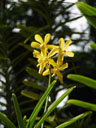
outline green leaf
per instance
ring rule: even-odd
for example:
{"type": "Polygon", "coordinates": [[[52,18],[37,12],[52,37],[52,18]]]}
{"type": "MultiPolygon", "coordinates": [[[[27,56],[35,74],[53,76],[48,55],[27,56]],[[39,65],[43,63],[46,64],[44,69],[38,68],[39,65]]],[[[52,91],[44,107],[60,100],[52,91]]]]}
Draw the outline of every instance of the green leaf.
{"type": "Polygon", "coordinates": [[[75,117],[64,123],[56,127],[57,128],[64,128],[70,125],[83,118],[87,116],[93,112],[86,112],[84,113],[83,113],[75,117]]]}
{"type": "Polygon", "coordinates": [[[28,44],[24,44],[24,41],[23,43],[19,43],[19,45],[25,48],[31,52],[33,52],[33,48],[29,45],[28,44]]]}
{"type": "Polygon", "coordinates": [[[81,12],[86,18],[91,25],[96,28],[96,8],[93,7],[85,3],[81,2],[76,2],[77,7],[78,7],[81,12]]]}
{"type": "Polygon", "coordinates": [[[2,86],[0,86],[0,89],[4,91],[5,91],[5,88],[2,86]]]}
{"type": "Polygon", "coordinates": [[[15,109],[17,119],[19,128],[24,128],[24,126],[22,116],[18,102],[15,94],[13,92],[12,97],[15,109]]]}
{"type": "MultiPolygon", "coordinates": [[[[21,62],[29,53],[27,50],[26,52],[22,52],[22,54],[21,54],[12,60],[12,61],[9,66],[13,66],[14,68],[19,62],[20,64],[20,60],[21,62]]],[[[10,71],[11,73],[11,70],[10,71]]]]}
{"type": "Polygon", "coordinates": [[[49,94],[56,82],[56,80],[54,80],[49,86],[39,101],[33,111],[31,115],[27,124],[27,127],[25,128],[32,128],[33,124],[34,126],[34,122],[36,118],[36,117],[38,114],[45,100],[49,94]]]}
{"type": "Polygon", "coordinates": [[[7,107],[6,106],[6,104],[0,101],[0,105],[3,106],[7,107]]]}
{"type": "Polygon", "coordinates": [[[10,59],[1,55],[0,56],[0,60],[8,60],[10,59]]]}
{"type": "Polygon", "coordinates": [[[19,104],[20,106],[23,105],[34,102],[31,100],[33,99],[26,99],[28,100],[21,101],[19,104]]]}
{"type": "Polygon", "coordinates": [[[77,82],[79,82],[91,88],[96,89],[96,80],[80,75],[76,74],[70,74],[66,77],[77,82]]]}
{"type": "Polygon", "coordinates": [[[39,27],[30,26],[26,27],[22,25],[18,24],[20,25],[17,25],[17,28],[20,28],[20,32],[23,36],[27,38],[24,42],[25,43],[27,43],[36,33],[40,33],[40,32],[45,30],[49,28],[49,25],[47,25],[43,27],[37,28],[39,27]]]}
{"type": "Polygon", "coordinates": [[[9,128],[16,128],[15,125],[10,121],[12,120],[9,120],[1,111],[0,114],[0,120],[9,128]]]}
{"type": "Polygon", "coordinates": [[[29,67],[27,67],[26,70],[30,75],[37,79],[45,82],[48,83],[48,79],[45,77],[39,74],[36,70],[29,67]]]}
{"type": "Polygon", "coordinates": [[[48,116],[56,107],[65,97],[71,93],[71,92],[76,86],[73,87],[67,90],[64,94],[60,96],[60,98],[53,102],[49,107],[47,111],[41,119],[37,124],[35,128],[40,128],[40,126],[48,116]]]}
{"type": "Polygon", "coordinates": [[[69,19],[63,22],[58,23],[58,25],[55,25],[57,26],[53,29],[55,30],[59,27],[64,25],[65,24],[69,22],[71,22],[75,20],[76,23],[76,20],[82,17],[83,16],[79,16],[71,19],[69,19]]]}
{"type": "Polygon", "coordinates": [[[26,114],[23,118],[24,127],[26,128],[27,120],[26,114]]]}
{"type": "Polygon", "coordinates": [[[34,88],[38,89],[42,91],[45,91],[46,87],[45,89],[44,87],[39,85],[32,81],[23,81],[24,85],[34,88]]]}
{"type": "Polygon", "coordinates": [[[22,113],[25,113],[29,111],[33,111],[33,110],[35,106],[34,107],[32,106],[30,107],[22,108],[21,112],[22,110],[22,113]]]}
{"type": "Polygon", "coordinates": [[[90,43],[89,45],[96,51],[96,44],[94,43],[90,43]]]}
{"type": "Polygon", "coordinates": [[[94,104],[82,101],[73,99],[69,99],[71,100],[67,100],[69,101],[66,103],[71,104],[84,108],[94,111],[96,111],[96,104],[94,104]]]}
{"type": "Polygon", "coordinates": [[[30,58],[28,58],[28,61],[32,64],[30,65],[35,65],[36,66],[38,62],[34,59],[30,58]]]}
{"type": "Polygon", "coordinates": [[[21,93],[23,96],[30,98],[34,100],[39,100],[41,96],[38,94],[30,91],[22,90],[21,93]]]}

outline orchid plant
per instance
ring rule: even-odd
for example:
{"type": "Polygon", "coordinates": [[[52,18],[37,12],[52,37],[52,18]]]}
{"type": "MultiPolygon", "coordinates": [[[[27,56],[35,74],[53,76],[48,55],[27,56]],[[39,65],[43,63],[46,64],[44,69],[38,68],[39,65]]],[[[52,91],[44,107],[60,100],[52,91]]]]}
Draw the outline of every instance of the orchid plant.
{"type": "MultiPolygon", "coordinates": [[[[49,33],[47,33],[44,38],[44,41],[43,38],[38,34],[35,35],[35,40],[37,40],[31,43],[31,47],[36,48],[39,50],[34,50],[33,52],[33,56],[38,59],[37,60],[38,62],[37,67],[39,67],[39,73],[43,75],[44,76],[49,75],[49,85],[50,87],[51,79],[51,73],[53,78],[53,76],[57,76],[61,84],[63,84],[63,76],[61,72],[59,72],[67,68],[68,68],[68,63],[63,63],[64,59],[64,55],[68,55],[70,57],[74,57],[74,53],[70,51],[66,51],[66,50],[70,44],[71,42],[71,40],[67,40],[65,44],[65,42],[63,38],[60,38],[59,41],[59,46],[57,45],[52,45],[47,43],[49,42],[51,38],[51,34],[49,33]],[[57,56],[57,62],[54,61],[56,60],[54,60],[57,56]]],[[[44,112],[48,111],[47,110],[49,95],[46,99],[45,107],[44,112]]],[[[43,124],[44,125],[42,122],[41,128],[43,128],[43,124]]]]}

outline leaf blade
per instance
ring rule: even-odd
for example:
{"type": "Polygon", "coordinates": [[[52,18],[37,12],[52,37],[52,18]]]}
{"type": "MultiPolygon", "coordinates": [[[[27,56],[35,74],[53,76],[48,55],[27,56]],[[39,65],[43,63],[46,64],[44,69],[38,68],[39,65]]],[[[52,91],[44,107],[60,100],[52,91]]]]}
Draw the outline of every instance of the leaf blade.
{"type": "Polygon", "coordinates": [[[96,80],[90,78],[82,75],[74,74],[69,74],[68,76],[67,74],[67,78],[75,81],[83,84],[91,88],[96,89],[96,80]]]}
{"type": "Polygon", "coordinates": [[[1,111],[0,114],[0,120],[1,120],[5,123],[8,128],[16,128],[16,126],[10,121],[12,120],[9,120],[1,111]]]}
{"type": "Polygon", "coordinates": [[[87,116],[93,112],[88,111],[90,112],[86,112],[79,115],[66,122],[65,122],[62,124],[61,124],[55,128],[64,128],[70,125],[83,118],[87,116]]]}
{"type": "Polygon", "coordinates": [[[35,128],[39,128],[40,126],[48,116],[56,107],[67,95],[71,93],[71,92],[75,87],[76,86],[73,87],[69,89],[62,95],[61,95],[59,99],[58,99],[50,105],[47,111],[41,119],[37,124],[35,128]]]}
{"type": "Polygon", "coordinates": [[[18,102],[15,94],[13,92],[12,97],[14,105],[17,118],[19,128],[24,128],[24,126],[22,116],[18,102]]]}
{"type": "Polygon", "coordinates": [[[22,95],[28,98],[30,98],[34,100],[39,100],[41,96],[38,94],[30,91],[22,90],[21,93],[22,95]]]}
{"type": "Polygon", "coordinates": [[[54,80],[47,89],[37,104],[32,113],[27,124],[27,127],[25,128],[32,128],[33,124],[34,126],[34,120],[35,122],[36,117],[40,110],[46,98],[52,89],[56,82],[56,80],[54,80]]]}
{"type": "Polygon", "coordinates": [[[96,111],[96,104],[94,104],[83,101],[73,99],[69,99],[71,100],[67,100],[69,101],[66,103],[71,104],[78,106],[89,110],[96,111]]]}
{"type": "Polygon", "coordinates": [[[78,7],[81,12],[86,18],[87,20],[92,26],[96,28],[96,8],[93,7],[85,3],[81,2],[76,2],[77,7],[78,7]]]}

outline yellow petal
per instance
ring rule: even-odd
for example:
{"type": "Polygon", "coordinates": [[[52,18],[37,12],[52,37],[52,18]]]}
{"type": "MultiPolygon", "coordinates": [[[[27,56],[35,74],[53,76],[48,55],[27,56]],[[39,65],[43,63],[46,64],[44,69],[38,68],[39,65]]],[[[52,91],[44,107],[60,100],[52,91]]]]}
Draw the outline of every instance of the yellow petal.
{"type": "Polygon", "coordinates": [[[47,69],[43,72],[43,76],[49,75],[50,71],[49,73],[49,69],[47,69]]]}
{"type": "Polygon", "coordinates": [[[51,49],[55,48],[59,48],[59,46],[53,45],[47,45],[47,48],[51,50],[51,49]]]}
{"type": "Polygon", "coordinates": [[[60,48],[63,50],[64,46],[65,43],[63,38],[60,38],[59,41],[60,48]]]}
{"type": "Polygon", "coordinates": [[[37,61],[39,62],[37,63],[42,63],[43,61],[42,56],[40,56],[37,61]]]}
{"type": "Polygon", "coordinates": [[[48,57],[50,57],[54,55],[59,52],[59,49],[58,48],[54,48],[49,52],[48,57]]]}
{"type": "Polygon", "coordinates": [[[70,57],[74,57],[74,53],[70,51],[67,51],[64,53],[70,57]]]}
{"type": "Polygon", "coordinates": [[[36,50],[33,51],[33,56],[36,58],[40,58],[41,56],[40,52],[36,50]]]}
{"type": "Polygon", "coordinates": [[[44,69],[44,63],[41,63],[39,69],[39,74],[43,74],[42,73],[44,69]]]}
{"type": "Polygon", "coordinates": [[[45,57],[47,53],[47,49],[45,45],[46,44],[41,44],[40,46],[41,52],[43,55],[45,57]]]}
{"type": "Polygon", "coordinates": [[[46,34],[44,38],[44,42],[47,44],[50,40],[51,38],[51,34],[49,33],[47,34],[46,34]]]}
{"type": "Polygon", "coordinates": [[[63,64],[63,65],[59,67],[59,70],[62,70],[68,68],[68,63],[67,63],[63,64]]]}
{"type": "Polygon", "coordinates": [[[51,72],[52,74],[53,72],[52,77],[56,76],[56,73],[57,69],[53,68],[52,70],[51,68],[51,72]]]}
{"type": "Polygon", "coordinates": [[[64,54],[60,54],[57,59],[57,65],[59,66],[63,64],[64,54]]]}
{"type": "Polygon", "coordinates": [[[56,62],[52,59],[48,59],[49,63],[50,64],[54,67],[58,67],[57,66],[56,62]]]}
{"type": "Polygon", "coordinates": [[[32,42],[31,45],[31,47],[36,48],[40,47],[40,44],[36,42],[32,42]]]}
{"type": "Polygon", "coordinates": [[[61,72],[57,71],[56,73],[61,84],[63,84],[63,76],[61,72]]]}
{"type": "Polygon", "coordinates": [[[35,35],[35,40],[41,43],[42,45],[43,41],[42,37],[38,34],[35,35]]]}
{"type": "Polygon", "coordinates": [[[71,42],[71,40],[67,40],[65,46],[63,50],[66,50],[70,44],[71,42]]]}
{"type": "Polygon", "coordinates": [[[35,65],[38,67],[41,65],[39,64],[35,65]]]}

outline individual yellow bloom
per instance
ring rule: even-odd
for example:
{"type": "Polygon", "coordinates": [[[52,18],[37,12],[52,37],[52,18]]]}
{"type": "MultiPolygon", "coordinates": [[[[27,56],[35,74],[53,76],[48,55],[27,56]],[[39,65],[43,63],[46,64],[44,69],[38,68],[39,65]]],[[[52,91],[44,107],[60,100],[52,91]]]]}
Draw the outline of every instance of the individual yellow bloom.
{"type": "Polygon", "coordinates": [[[44,41],[42,37],[38,34],[35,35],[35,40],[37,40],[31,43],[31,47],[36,48],[40,48],[41,45],[44,44],[46,48],[50,49],[58,47],[54,45],[50,45],[46,44],[50,41],[51,37],[51,34],[49,33],[47,33],[44,38],[44,41]]]}
{"type": "Polygon", "coordinates": [[[59,46],[55,48],[53,48],[49,55],[51,54],[51,56],[52,56],[57,53],[59,54],[57,64],[58,62],[60,66],[61,65],[63,64],[64,55],[66,55],[70,57],[73,57],[74,55],[74,53],[70,51],[66,51],[66,50],[70,44],[71,42],[71,40],[67,40],[65,44],[65,42],[63,38],[60,38],[59,41],[59,46]]]}
{"type": "Polygon", "coordinates": [[[49,75],[50,73],[51,71],[52,74],[52,76],[56,76],[56,74],[58,78],[61,83],[63,83],[63,76],[61,72],[60,71],[65,69],[68,68],[68,63],[67,63],[60,65],[59,64],[58,62],[54,64],[52,69],[51,70],[50,72],[50,69],[46,69],[43,73],[43,76],[49,75]]]}
{"type": "Polygon", "coordinates": [[[33,56],[38,59],[38,62],[37,67],[39,67],[39,73],[42,74],[42,73],[44,69],[45,68],[49,66],[47,65],[55,65],[55,64],[54,60],[50,58],[51,54],[50,55],[49,57],[49,53],[51,52],[47,53],[47,49],[43,43],[40,47],[41,51],[42,52],[40,52],[36,50],[33,51],[33,56]]]}
{"type": "Polygon", "coordinates": [[[74,53],[70,51],[66,51],[66,50],[69,46],[71,42],[71,40],[67,40],[65,44],[65,42],[63,38],[60,38],[59,41],[60,48],[59,52],[62,54],[67,55],[70,57],[74,57],[74,53]]]}

